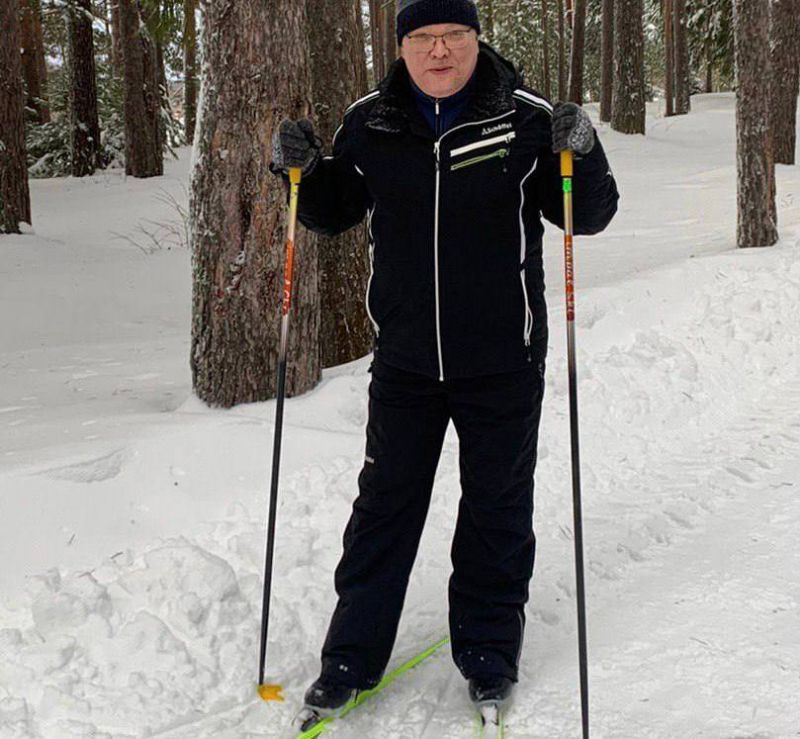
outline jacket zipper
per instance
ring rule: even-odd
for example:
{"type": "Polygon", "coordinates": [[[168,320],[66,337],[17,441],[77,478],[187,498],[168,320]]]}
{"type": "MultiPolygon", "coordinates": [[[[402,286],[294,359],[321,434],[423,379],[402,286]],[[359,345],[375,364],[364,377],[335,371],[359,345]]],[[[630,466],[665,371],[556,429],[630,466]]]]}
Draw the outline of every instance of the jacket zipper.
{"type": "Polygon", "coordinates": [[[451,165],[450,170],[452,171],[467,167],[475,164],[495,158],[503,158],[509,154],[509,149],[503,148],[490,153],[473,157],[451,165]]]}
{"type": "MultiPolygon", "coordinates": [[[[439,380],[444,381],[441,334],[440,311],[439,272],[438,266],[439,262],[438,254],[439,236],[439,211],[441,171],[440,162],[440,150],[442,141],[447,135],[464,127],[490,123],[512,115],[515,110],[510,110],[503,114],[489,119],[464,123],[454,127],[443,133],[434,144],[434,150],[436,166],[435,191],[434,255],[435,296],[436,304],[436,323],[437,345],[439,368],[439,380]]],[[[438,118],[438,100],[437,102],[437,120],[438,118]]]]}
{"type": "Polygon", "coordinates": [[[536,171],[538,162],[538,156],[534,161],[532,167],[520,182],[520,200],[519,217],[520,239],[520,261],[521,271],[520,271],[525,310],[524,323],[523,339],[529,361],[531,361],[530,340],[533,328],[533,314],[529,305],[529,300],[526,283],[526,271],[524,265],[526,256],[527,244],[523,214],[525,202],[525,195],[524,186],[528,178],[536,171]]]}
{"type": "Polygon", "coordinates": [[[368,219],[369,251],[370,275],[368,281],[366,292],[365,301],[366,311],[373,327],[377,339],[379,335],[379,327],[371,312],[370,305],[370,294],[372,281],[374,274],[374,242],[372,234],[372,219],[376,205],[374,203],[369,212],[368,219]]]}
{"type": "Polygon", "coordinates": [[[510,132],[510,133],[476,142],[451,150],[450,154],[451,158],[468,152],[498,143],[508,143],[516,137],[516,132],[510,132]]]}

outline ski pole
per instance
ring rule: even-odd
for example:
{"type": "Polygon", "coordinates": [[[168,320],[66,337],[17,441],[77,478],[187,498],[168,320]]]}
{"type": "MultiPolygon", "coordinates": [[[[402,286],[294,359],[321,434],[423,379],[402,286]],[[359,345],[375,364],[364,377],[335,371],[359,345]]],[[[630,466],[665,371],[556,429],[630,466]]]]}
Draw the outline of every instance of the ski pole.
{"type": "Polygon", "coordinates": [[[561,173],[563,184],[566,306],[569,387],[572,478],[576,585],[582,726],[583,738],[589,739],[589,712],[586,608],[583,551],[583,536],[580,473],[577,381],[574,319],[575,315],[572,182],[573,174],[573,151],[564,149],[561,153],[561,173]]]}
{"type": "Polygon", "coordinates": [[[289,168],[290,193],[282,306],[281,333],[278,368],[277,400],[272,465],[272,471],[267,530],[261,629],[259,673],[258,680],[258,694],[264,701],[283,701],[282,686],[275,684],[264,684],[266,660],[273,561],[278,488],[286,373],[289,313],[291,305],[295,234],[297,218],[297,207],[302,170],[298,168],[289,168]]]}

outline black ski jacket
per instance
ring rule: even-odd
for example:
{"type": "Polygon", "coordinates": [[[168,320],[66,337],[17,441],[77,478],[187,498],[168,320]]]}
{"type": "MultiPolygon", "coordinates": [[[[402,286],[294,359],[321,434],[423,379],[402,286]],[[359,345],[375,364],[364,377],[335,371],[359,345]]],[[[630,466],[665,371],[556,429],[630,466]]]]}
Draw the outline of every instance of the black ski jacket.
{"type": "MultiPolygon", "coordinates": [[[[302,182],[298,209],[301,222],[311,230],[328,235],[340,234],[368,217],[371,271],[365,303],[376,334],[375,350],[389,365],[441,379],[467,377],[520,370],[546,354],[547,326],[542,257],[542,216],[563,228],[563,199],[558,156],[551,151],[551,104],[539,94],[523,86],[515,68],[490,47],[481,43],[473,94],[454,126],[437,138],[415,104],[405,63],[398,59],[378,88],[350,105],[333,139],[332,157],[324,157],[302,182]]],[[[616,212],[618,192],[600,141],[583,159],[576,158],[573,185],[575,234],[593,234],[603,230],[616,212]]]]}

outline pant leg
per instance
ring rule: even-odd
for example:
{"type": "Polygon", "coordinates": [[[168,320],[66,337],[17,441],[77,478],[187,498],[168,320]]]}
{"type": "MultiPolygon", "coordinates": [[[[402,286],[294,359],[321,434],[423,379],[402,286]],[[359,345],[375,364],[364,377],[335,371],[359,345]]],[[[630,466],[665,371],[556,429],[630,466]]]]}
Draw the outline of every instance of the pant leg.
{"type": "Polygon", "coordinates": [[[544,363],[524,371],[460,381],[450,391],[450,409],[460,442],[460,462],[462,495],[452,550],[453,572],[449,587],[451,640],[454,658],[459,669],[467,678],[480,673],[502,674],[516,681],[525,621],[524,610],[534,563],[535,541],[533,530],[533,479],[543,388],[544,363]]]}
{"type": "Polygon", "coordinates": [[[376,359],[372,366],[365,462],[359,477],[359,493],[344,535],[344,553],[335,573],[335,585],[339,598],[322,652],[323,674],[358,688],[370,687],[378,682],[384,671],[393,647],[408,581],[429,506],[433,482],[449,420],[444,389],[438,381],[389,366],[376,359]]]}

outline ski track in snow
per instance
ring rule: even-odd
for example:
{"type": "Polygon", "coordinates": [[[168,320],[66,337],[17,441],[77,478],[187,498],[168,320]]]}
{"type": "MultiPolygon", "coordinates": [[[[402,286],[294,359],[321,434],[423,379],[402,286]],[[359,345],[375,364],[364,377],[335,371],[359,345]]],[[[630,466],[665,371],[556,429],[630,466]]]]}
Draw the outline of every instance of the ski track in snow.
{"type": "MultiPolygon", "coordinates": [[[[800,266],[800,228],[783,229],[784,243],[769,250],[720,251],[720,224],[689,216],[676,225],[702,242],[705,256],[599,283],[579,292],[577,317],[593,735],[610,738],[774,739],[800,736],[800,549],[800,266]]],[[[32,481],[60,483],[64,499],[34,504],[30,520],[67,517],[70,491],[82,486],[93,495],[85,526],[102,525],[115,505],[137,517],[180,517],[183,509],[211,498],[233,501],[226,517],[184,527],[184,534],[136,545],[89,565],[44,571],[0,603],[0,739],[258,738],[283,736],[306,687],[318,671],[318,654],[334,602],[332,578],[362,461],[368,359],[330,371],[316,391],[287,402],[286,466],[281,482],[268,678],[283,683],[288,702],[266,704],[253,698],[257,671],[268,459],[274,402],[212,412],[197,401],[175,402],[161,373],[160,344],[150,343],[128,364],[90,350],[50,370],[72,392],[134,394],[137,383],[153,385],[159,421],[151,435],[110,434],[108,447],[28,465],[0,479],[25,493],[32,481]],[[130,502],[113,487],[125,481],[140,497],[130,502]]],[[[508,718],[508,736],[535,739],[579,736],[564,318],[557,288],[551,287],[551,343],[536,479],[537,556],[517,700],[508,718]]],[[[473,736],[465,687],[445,648],[333,727],[330,736],[444,739],[473,736]]],[[[454,513],[459,495],[458,444],[451,427],[442,456],[430,511],[397,640],[394,660],[401,661],[446,634],[446,588],[454,513]]],[[[42,381],[33,391],[3,401],[0,414],[9,425],[35,417],[38,424],[18,427],[31,449],[54,397],[42,381]]],[[[619,259],[646,230],[615,231],[591,250],[608,248],[608,274],[623,273],[619,259]]],[[[666,147],[688,121],[656,120],[650,139],[666,147]]],[[[684,183],[678,174],[670,187],[713,188],[725,171],[713,168],[684,183]]],[[[96,408],[74,407],[88,430],[112,427],[96,408]]],[[[14,377],[37,372],[35,352],[9,360],[14,377]]],[[[10,532],[18,546],[40,547],[32,531],[10,532]]],[[[782,220],[793,202],[782,199],[782,220]]]]}

